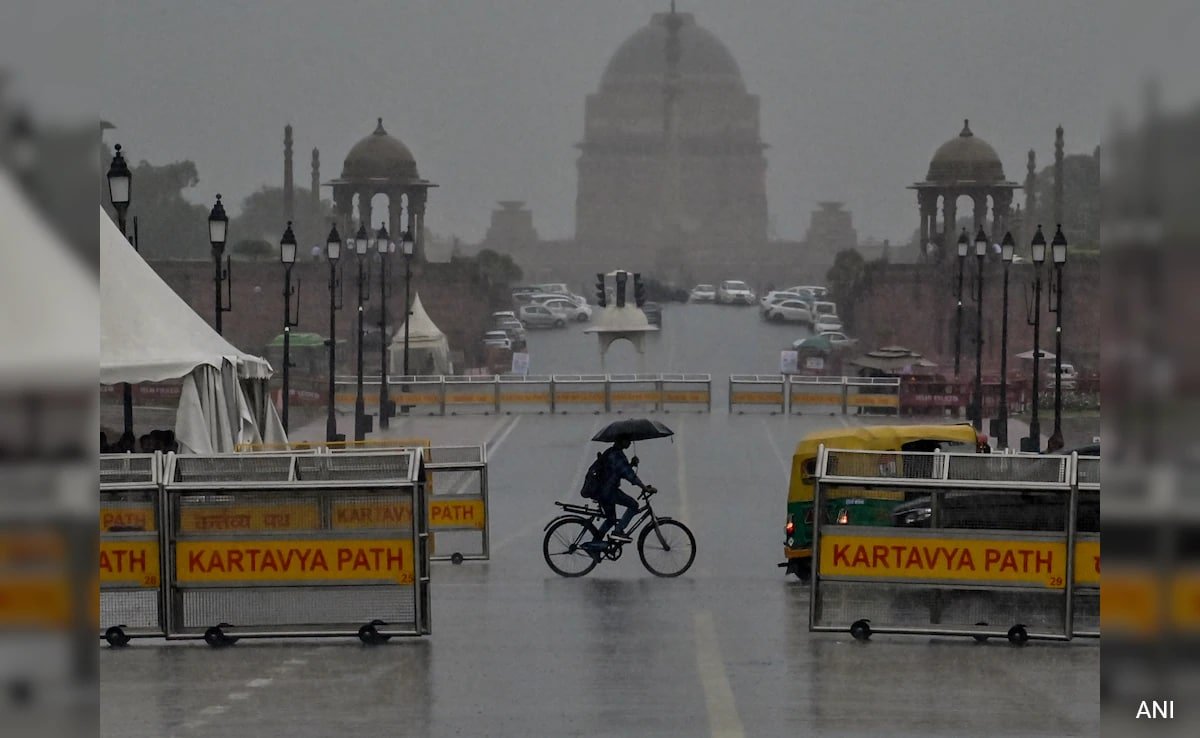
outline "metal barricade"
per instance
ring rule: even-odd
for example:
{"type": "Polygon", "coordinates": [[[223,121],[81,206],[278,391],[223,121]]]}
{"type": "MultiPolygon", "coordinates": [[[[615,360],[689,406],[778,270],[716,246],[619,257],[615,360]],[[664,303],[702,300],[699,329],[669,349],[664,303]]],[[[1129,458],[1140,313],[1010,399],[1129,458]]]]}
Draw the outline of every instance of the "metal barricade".
{"type": "Polygon", "coordinates": [[[443,378],[443,415],[474,414],[488,414],[500,412],[500,390],[497,377],[493,375],[485,375],[479,376],[468,375],[464,376],[447,376],[443,378]]]}
{"type": "Polygon", "coordinates": [[[834,377],[794,375],[788,377],[788,400],[790,413],[820,412],[830,414],[846,412],[846,389],[844,377],[834,377]]]}
{"type": "Polygon", "coordinates": [[[627,410],[645,412],[662,410],[662,387],[660,374],[616,374],[608,376],[606,385],[608,394],[607,409],[611,412],[621,413],[627,410]]]}
{"type": "Polygon", "coordinates": [[[99,552],[100,615],[99,625],[102,634],[112,645],[123,645],[132,637],[161,636],[165,634],[164,610],[161,595],[162,552],[159,543],[161,524],[161,481],[163,458],[159,452],[145,454],[105,454],[100,457],[99,512],[100,537],[99,552]]]}
{"type": "Polygon", "coordinates": [[[848,412],[851,407],[862,413],[878,413],[898,415],[900,408],[900,379],[896,377],[845,377],[845,396],[843,412],[848,412]]]}
{"type": "Polygon", "coordinates": [[[848,451],[822,448],[818,460],[814,510],[826,511],[813,517],[814,576],[810,608],[810,631],[849,631],[863,641],[874,632],[973,636],[979,640],[1001,635],[1019,644],[1030,638],[1069,640],[1074,634],[1075,584],[1086,578],[1077,566],[1079,542],[1076,529],[1079,507],[1075,457],[1007,454],[960,454],[848,451]]]}
{"type": "Polygon", "coordinates": [[[395,403],[397,414],[415,411],[419,414],[434,415],[445,415],[445,378],[440,375],[407,375],[397,376],[393,375],[388,377],[389,399],[395,403]]]}
{"type": "Polygon", "coordinates": [[[1075,637],[1100,637],[1100,474],[1101,468],[1100,457],[1081,456],[1076,459],[1076,473],[1078,501],[1076,512],[1075,574],[1074,579],[1073,628],[1075,637]]]}
{"type": "Polygon", "coordinates": [[[487,458],[485,446],[435,446],[426,450],[426,473],[433,492],[429,496],[429,518],[432,560],[460,563],[466,560],[490,560],[487,458]]]}
{"type": "Polygon", "coordinates": [[[733,414],[736,406],[738,414],[742,414],[748,408],[768,408],[772,414],[787,412],[787,388],[784,375],[731,375],[729,379],[728,396],[728,413],[733,414]]]}
{"type": "Polygon", "coordinates": [[[238,638],[355,635],[370,643],[396,635],[430,634],[428,521],[421,450],[297,454],[234,454],[207,456],[168,456],[164,493],[167,638],[203,638],[211,645],[227,645],[238,638]]]}
{"type": "Polygon", "coordinates": [[[664,412],[679,408],[691,408],[703,412],[712,412],[711,374],[684,374],[664,374],[660,376],[662,397],[661,406],[664,412]]]}
{"type": "Polygon", "coordinates": [[[597,414],[608,410],[608,384],[606,375],[584,375],[554,375],[551,390],[551,406],[552,412],[565,414],[574,411],[590,412],[597,414]]]}
{"type": "Polygon", "coordinates": [[[535,412],[539,414],[551,412],[551,389],[554,377],[548,375],[501,375],[499,379],[499,407],[504,413],[521,412],[535,412]]]}

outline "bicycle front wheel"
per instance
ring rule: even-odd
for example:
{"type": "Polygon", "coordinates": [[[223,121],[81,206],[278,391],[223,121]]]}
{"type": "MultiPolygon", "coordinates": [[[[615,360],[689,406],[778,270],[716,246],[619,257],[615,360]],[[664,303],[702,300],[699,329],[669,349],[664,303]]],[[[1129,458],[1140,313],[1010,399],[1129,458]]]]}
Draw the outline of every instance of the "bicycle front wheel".
{"type": "Polygon", "coordinates": [[[674,520],[660,520],[643,530],[638,540],[638,550],[643,565],[652,573],[661,577],[675,577],[684,573],[693,563],[696,551],[695,537],[684,524],[674,520]]]}
{"type": "Polygon", "coordinates": [[[591,553],[582,548],[582,543],[594,540],[597,531],[590,523],[581,518],[566,518],[553,523],[544,536],[543,549],[544,557],[547,564],[554,572],[564,577],[580,577],[591,571],[599,562],[591,553]]]}

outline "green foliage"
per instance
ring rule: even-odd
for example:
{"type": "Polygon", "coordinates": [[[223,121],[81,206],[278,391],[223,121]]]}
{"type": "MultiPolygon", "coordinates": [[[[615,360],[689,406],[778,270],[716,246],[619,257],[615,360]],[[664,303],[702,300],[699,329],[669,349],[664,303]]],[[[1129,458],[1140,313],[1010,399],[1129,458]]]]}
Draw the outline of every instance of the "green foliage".
{"type": "MultiPolygon", "coordinates": [[[[277,244],[286,227],[283,188],[275,186],[264,186],[243,200],[238,214],[231,219],[229,233],[231,238],[265,241],[272,244],[277,244]]],[[[293,231],[297,239],[300,258],[308,257],[314,245],[320,245],[323,250],[332,223],[333,211],[329,202],[321,200],[319,212],[313,214],[311,204],[311,191],[303,188],[294,188],[294,203],[293,231]]],[[[344,243],[355,234],[340,233],[344,243]]]]}
{"type": "MultiPolygon", "coordinates": [[[[135,215],[138,220],[138,249],[147,259],[207,259],[210,254],[207,231],[208,208],[188,202],[183,193],[200,183],[195,164],[190,159],[157,166],[144,160],[131,167],[132,178],[131,197],[127,227],[132,238],[135,215]]],[[[102,153],[101,181],[102,205],[116,219],[108,199],[105,175],[113,151],[104,145],[102,153]]]]}
{"type": "MultiPolygon", "coordinates": [[[[1100,227],[1100,175],[1098,159],[1091,155],[1072,155],[1064,157],[1064,173],[1063,220],[1064,232],[1071,246],[1095,245],[1099,243],[1100,227]]],[[[1037,212],[1033,214],[1032,224],[1042,223],[1048,241],[1054,231],[1054,167],[1052,163],[1036,175],[1037,212]]]]}
{"type": "Polygon", "coordinates": [[[523,272],[509,255],[499,253],[490,249],[483,249],[475,257],[467,259],[460,259],[460,261],[473,262],[476,272],[481,280],[490,287],[517,284],[523,279],[523,272]]]}
{"type": "Polygon", "coordinates": [[[827,273],[826,283],[833,301],[837,302],[842,319],[848,325],[852,325],[855,304],[859,297],[865,281],[867,265],[861,254],[854,248],[838,251],[833,265],[827,273]]]}
{"type": "Polygon", "coordinates": [[[233,259],[255,260],[259,261],[276,259],[278,254],[278,247],[265,240],[259,239],[243,239],[233,243],[229,250],[233,259]]]}

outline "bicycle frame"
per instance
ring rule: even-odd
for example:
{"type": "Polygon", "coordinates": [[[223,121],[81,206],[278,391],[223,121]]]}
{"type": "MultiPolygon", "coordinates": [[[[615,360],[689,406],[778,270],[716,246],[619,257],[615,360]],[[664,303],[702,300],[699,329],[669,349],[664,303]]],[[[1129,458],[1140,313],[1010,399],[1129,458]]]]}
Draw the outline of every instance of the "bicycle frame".
{"type": "MultiPolygon", "coordinates": [[[[658,528],[657,524],[660,518],[654,513],[649,497],[644,491],[636,498],[643,503],[626,531],[631,537],[648,519],[655,523],[655,531],[661,545],[666,546],[666,542],[658,528]]],[[[593,507],[589,505],[577,505],[569,503],[555,502],[566,514],[557,516],[544,526],[543,530],[548,530],[551,525],[564,518],[581,516],[590,520],[607,519],[605,513],[598,507],[593,507]]]]}

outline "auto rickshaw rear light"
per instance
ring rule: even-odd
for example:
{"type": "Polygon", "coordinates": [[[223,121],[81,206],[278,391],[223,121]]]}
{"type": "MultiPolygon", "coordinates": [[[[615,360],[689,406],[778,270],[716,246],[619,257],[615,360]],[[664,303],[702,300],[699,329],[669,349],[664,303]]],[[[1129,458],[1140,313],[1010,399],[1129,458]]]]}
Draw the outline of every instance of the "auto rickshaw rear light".
{"type": "Polygon", "coordinates": [[[836,520],[837,524],[842,525],[848,524],[848,511],[843,507],[839,512],[836,520]]]}
{"type": "Polygon", "coordinates": [[[786,535],[789,537],[793,536],[795,529],[795,525],[791,515],[790,514],[785,528],[786,535]]]}

